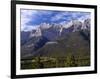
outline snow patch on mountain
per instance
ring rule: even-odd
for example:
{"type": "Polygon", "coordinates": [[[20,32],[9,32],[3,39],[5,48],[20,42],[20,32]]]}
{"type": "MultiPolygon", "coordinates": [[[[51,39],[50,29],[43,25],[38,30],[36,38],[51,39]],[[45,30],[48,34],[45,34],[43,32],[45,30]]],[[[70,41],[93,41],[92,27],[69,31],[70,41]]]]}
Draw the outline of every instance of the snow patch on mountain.
{"type": "Polygon", "coordinates": [[[46,45],[51,44],[58,44],[58,42],[50,41],[51,42],[47,42],[46,45]]]}
{"type": "MultiPolygon", "coordinates": [[[[88,19],[90,18],[86,19],[83,21],[82,22],[78,20],[73,20],[69,22],[67,22],[65,21],[59,24],[55,23],[50,24],[48,23],[42,23],[34,28],[30,31],[30,37],[37,37],[42,36],[44,30],[46,34],[47,32],[45,31],[47,31],[51,32],[52,30],[52,33],[56,33],[57,35],[57,32],[60,37],[64,29],[66,30],[69,29],[69,31],[76,32],[74,31],[79,31],[83,29],[88,29],[89,31],[90,27],[90,19],[88,19]],[[56,32],[54,32],[54,31],[55,31],[56,32]]],[[[49,32],[48,34],[50,34],[49,32]]]]}
{"type": "Polygon", "coordinates": [[[38,37],[42,35],[41,30],[42,29],[38,28],[36,29],[31,31],[30,36],[31,37],[38,37]]]}

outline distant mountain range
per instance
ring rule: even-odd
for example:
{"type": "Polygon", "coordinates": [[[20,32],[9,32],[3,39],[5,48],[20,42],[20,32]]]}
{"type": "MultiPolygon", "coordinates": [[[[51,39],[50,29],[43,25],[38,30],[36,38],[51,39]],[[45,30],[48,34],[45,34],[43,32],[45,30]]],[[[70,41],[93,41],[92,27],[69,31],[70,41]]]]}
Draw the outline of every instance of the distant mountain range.
{"type": "Polygon", "coordinates": [[[85,19],[87,20],[83,20],[85,21],[83,22],[76,20],[71,21],[68,23],[64,22],[66,23],[60,24],[56,24],[52,23],[54,24],[43,23],[39,25],[40,26],[35,29],[30,30],[32,31],[21,31],[21,56],[22,58],[26,58],[32,56],[52,56],[56,57],[61,56],[66,56],[68,52],[69,53],[73,53],[75,54],[80,53],[80,51],[84,52],[84,54],[85,54],[89,53],[90,49],[89,50],[90,42],[90,19],[85,19]]]}

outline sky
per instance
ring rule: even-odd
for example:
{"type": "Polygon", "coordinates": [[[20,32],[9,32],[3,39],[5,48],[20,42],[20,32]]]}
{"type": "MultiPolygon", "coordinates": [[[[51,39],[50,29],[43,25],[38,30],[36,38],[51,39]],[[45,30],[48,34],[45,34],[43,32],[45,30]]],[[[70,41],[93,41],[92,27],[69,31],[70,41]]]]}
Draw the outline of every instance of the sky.
{"type": "Polygon", "coordinates": [[[48,10],[36,10],[32,9],[34,10],[30,9],[21,9],[21,31],[28,31],[39,26],[41,23],[47,23],[52,24],[53,23],[62,24],[63,22],[67,22],[66,23],[71,21],[72,20],[78,20],[83,21],[85,19],[90,18],[90,14],[91,16],[90,12],[85,12],[71,11],[62,11],[48,10]]]}

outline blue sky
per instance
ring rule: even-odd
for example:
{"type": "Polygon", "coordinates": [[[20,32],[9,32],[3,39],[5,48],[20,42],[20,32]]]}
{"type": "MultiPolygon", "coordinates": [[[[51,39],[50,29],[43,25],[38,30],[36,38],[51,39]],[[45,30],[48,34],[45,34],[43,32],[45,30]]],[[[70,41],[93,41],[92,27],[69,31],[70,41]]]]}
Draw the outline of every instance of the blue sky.
{"type": "Polygon", "coordinates": [[[61,11],[47,10],[37,10],[25,9],[21,9],[21,31],[26,30],[30,30],[34,28],[38,27],[39,24],[44,23],[49,23],[49,24],[53,23],[57,23],[58,25],[58,23],[69,22],[74,19],[77,20],[75,19],[81,20],[81,21],[85,19],[90,18],[90,13],[88,12],[80,12],[76,11],[78,12],[72,11],[61,11]]]}

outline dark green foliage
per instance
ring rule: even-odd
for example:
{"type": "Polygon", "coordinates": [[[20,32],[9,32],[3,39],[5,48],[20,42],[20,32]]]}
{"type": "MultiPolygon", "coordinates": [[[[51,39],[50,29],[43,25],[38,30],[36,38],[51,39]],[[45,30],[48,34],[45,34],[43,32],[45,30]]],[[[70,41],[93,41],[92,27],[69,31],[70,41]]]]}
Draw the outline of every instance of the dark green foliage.
{"type": "Polygon", "coordinates": [[[77,66],[75,59],[75,57],[71,54],[69,54],[66,59],[66,61],[65,65],[68,67],[73,67],[77,66]]]}
{"type": "Polygon", "coordinates": [[[40,57],[36,57],[36,61],[35,59],[36,63],[36,67],[39,68],[43,68],[43,63],[41,61],[40,57]]]}
{"type": "Polygon", "coordinates": [[[76,57],[71,54],[70,54],[65,57],[58,57],[54,58],[50,57],[34,57],[34,59],[32,60],[22,60],[21,63],[21,69],[37,69],[46,68],[50,68],[65,67],[73,67],[86,66],[90,66],[90,58],[88,57],[84,57],[86,56],[79,58],[81,57],[76,57]]]}

